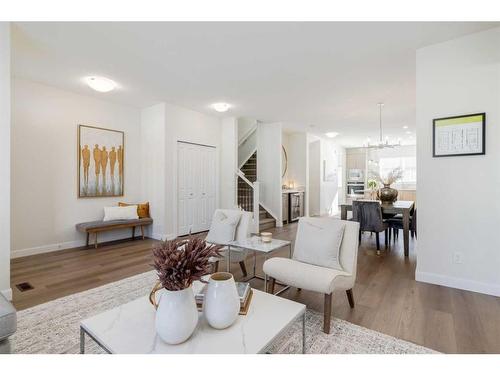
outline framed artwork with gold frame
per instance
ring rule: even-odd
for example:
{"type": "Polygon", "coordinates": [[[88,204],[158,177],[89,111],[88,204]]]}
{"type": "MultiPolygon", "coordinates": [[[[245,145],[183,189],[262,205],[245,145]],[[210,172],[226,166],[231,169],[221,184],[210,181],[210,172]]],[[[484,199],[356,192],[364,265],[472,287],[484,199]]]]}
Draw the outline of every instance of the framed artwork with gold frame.
{"type": "Polygon", "coordinates": [[[115,130],[85,125],[78,125],[78,198],[101,197],[118,197],[124,195],[124,132],[115,130]]]}

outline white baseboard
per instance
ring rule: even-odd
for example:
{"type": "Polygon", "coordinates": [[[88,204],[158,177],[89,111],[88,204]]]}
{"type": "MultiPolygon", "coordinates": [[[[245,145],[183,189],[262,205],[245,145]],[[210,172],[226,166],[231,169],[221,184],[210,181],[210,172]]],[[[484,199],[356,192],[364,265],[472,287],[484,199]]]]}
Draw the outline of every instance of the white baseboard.
{"type": "MultiPolygon", "coordinates": [[[[85,246],[86,244],[85,240],[77,240],[56,244],[52,244],[29,248],[23,249],[13,250],[11,253],[11,259],[33,255],[57,251],[79,247],[85,246]]],[[[153,233],[152,238],[160,240],[176,238],[174,235],[153,233]]],[[[125,237],[121,238],[118,238],[106,240],[101,244],[104,244],[105,242],[123,239],[127,239],[129,237],[125,237]]]]}
{"type": "Polygon", "coordinates": [[[81,240],[72,241],[56,244],[52,244],[35,247],[23,249],[13,250],[11,253],[11,258],[16,258],[45,253],[83,246],[85,245],[85,241],[81,240]]]}
{"type": "Polygon", "coordinates": [[[7,289],[0,291],[0,292],[7,300],[12,301],[12,289],[10,288],[8,289],[7,289]]]}
{"type": "Polygon", "coordinates": [[[175,239],[177,237],[173,234],[166,234],[153,232],[151,236],[151,238],[162,241],[175,239]]]}
{"type": "Polygon", "coordinates": [[[454,288],[490,295],[500,297],[500,285],[493,284],[480,282],[472,280],[459,278],[448,276],[431,273],[426,272],[416,271],[415,277],[416,281],[439,285],[454,288]]]}

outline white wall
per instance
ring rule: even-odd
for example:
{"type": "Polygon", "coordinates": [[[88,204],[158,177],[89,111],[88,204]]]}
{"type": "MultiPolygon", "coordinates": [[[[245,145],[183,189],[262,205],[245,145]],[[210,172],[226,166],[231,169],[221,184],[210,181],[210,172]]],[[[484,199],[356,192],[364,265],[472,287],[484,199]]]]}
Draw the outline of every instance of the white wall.
{"type": "Polygon", "coordinates": [[[243,117],[237,119],[237,143],[238,147],[237,154],[238,166],[240,169],[253,154],[257,147],[257,133],[256,135],[257,120],[252,118],[247,118],[243,117]]]}
{"type": "Polygon", "coordinates": [[[306,133],[283,133],[283,144],[287,152],[288,160],[288,166],[286,174],[283,178],[283,184],[288,184],[292,181],[296,189],[305,189],[307,184],[307,177],[308,179],[307,170],[308,146],[306,133]]]}
{"type": "MultiPolygon", "coordinates": [[[[165,137],[165,168],[166,194],[165,198],[166,216],[166,232],[169,238],[175,237],[177,233],[177,180],[178,176],[177,172],[178,168],[177,155],[177,142],[180,141],[196,143],[216,147],[217,151],[217,167],[219,170],[220,158],[221,120],[217,117],[208,115],[171,104],[165,104],[165,122],[166,126],[165,137]]],[[[216,202],[216,207],[219,207],[219,177],[216,178],[217,184],[216,189],[217,193],[216,202]]],[[[220,176],[218,169],[217,176],[220,176]]]]}
{"type": "Polygon", "coordinates": [[[10,24],[5,22],[0,22],[0,293],[4,294],[8,299],[12,299],[12,292],[10,288],[10,251],[11,247],[10,234],[10,152],[11,124],[10,113],[11,109],[10,76],[10,24]]]}
{"type": "Polygon", "coordinates": [[[167,235],[165,201],[166,180],[165,175],[165,114],[165,104],[161,103],[156,105],[143,109],[141,113],[141,146],[142,184],[141,188],[144,199],[150,201],[150,213],[154,220],[152,228],[148,228],[148,235],[157,239],[165,239],[167,235]]]}
{"type": "Polygon", "coordinates": [[[226,118],[222,120],[221,127],[221,134],[220,167],[220,208],[225,208],[229,209],[237,207],[237,193],[236,189],[237,183],[237,179],[236,172],[238,168],[237,164],[238,146],[238,121],[234,118],[226,118]]]}
{"type": "Polygon", "coordinates": [[[322,140],[321,139],[321,146],[320,176],[321,180],[321,201],[320,209],[321,215],[335,215],[339,213],[339,202],[344,200],[342,198],[343,189],[339,188],[339,166],[342,162],[343,153],[345,153],[344,149],[333,141],[322,140]],[[335,170],[336,175],[332,181],[325,181],[324,174],[325,173],[324,166],[325,162],[335,170]]]}
{"type": "Polygon", "coordinates": [[[319,216],[321,213],[321,162],[320,164],[321,156],[321,145],[319,139],[308,141],[308,164],[309,162],[308,171],[309,176],[308,183],[308,203],[307,216],[319,216]]]}
{"type": "Polygon", "coordinates": [[[339,213],[339,203],[344,202],[344,185],[339,187],[339,177],[345,173],[345,149],[334,141],[321,138],[308,133],[307,138],[309,145],[309,187],[310,191],[309,206],[309,215],[335,215],[339,213]],[[325,164],[335,170],[336,176],[332,181],[325,181],[324,175],[325,171],[325,164]]]}
{"type": "Polygon", "coordinates": [[[237,122],[238,126],[238,142],[242,142],[241,141],[245,136],[247,136],[250,131],[257,126],[257,120],[253,118],[243,117],[239,118],[238,118],[237,122]]]}
{"type": "MultiPolygon", "coordinates": [[[[12,182],[12,201],[11,226],[12,256],[14,257],[84,245],[85,235],[75,230],[75,224],[80,222],[101,219],[103,215],[103,207],[107,205],[116,205],[119,201],[136,202],[141,200],[141,172],[140,113],[138,109],[114,104],[25,80],[14,78],[12,84],[12,182]],[[116,198],[77,198],[77,131],[79,123],[124,131],[125,135],[125,196],[116,198]]],[[[110,232],[100,235],[100,242],[130,236],[130,230],[110,232]]]]}
{"type": "Polygon", "coordinates": [[[257,129],[257,179],[260,183],[260,200],[261,204],[276,220],[278,226],[282,226],[282,190],[281,186],[282,160],[282,125],[279,123],[259,123],[257,129]]]}
{"type": "Polygon", "coordinates": [[[416,280],[423,281],[500,296],[500,238],[497,233],[500,216],[500,53],[500,27],[421,49],[417,52],[417,142],[418,246],[416,280]],[[442,117],[474,113],[486,112],[486,155],[436,158],[432,158],[432,119],[442,117]],[[463,264],[454,264],[453,259],[455,252],[463,257],[463,264]]]}

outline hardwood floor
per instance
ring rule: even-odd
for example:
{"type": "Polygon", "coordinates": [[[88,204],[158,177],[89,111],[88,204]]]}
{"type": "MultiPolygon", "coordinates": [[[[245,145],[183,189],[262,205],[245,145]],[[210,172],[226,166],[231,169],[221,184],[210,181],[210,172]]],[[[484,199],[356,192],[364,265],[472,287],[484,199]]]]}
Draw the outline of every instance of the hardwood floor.
{"type": "MultiPolygon", "coordinates": [[[[377,257],[372,254],[375,247],[375,237],[364,233],[359,251],[357,280],[353,290],[356,307],[351,310],[344,292],[333,293],[332,316],[390,335],[394,336],[447,353],[500,353],[500,298],[439,286],[416,282],[414,278],[415,270],[415,240],[410,239],[410,257],[405,259],[403,252],[402,235],[385,256],[377,257]]],[[[97,249],[79,248],[15,259],[11,263],[11,280],[14,304],[20,310],[61,297],[98,286],[150,270],[152,261],[150,249],[155,240],[119,241],[103,245],[97,249]],[[27,281],[35,288],[21,293],[14,285],[27,281]]],[[[323,295],[292,288],[281,296],[304,303],[310,308],[321,311],[323,307],[323,295]]],[[[294,240],[296,231],[296,223],[272,230],[277,238],[294,240]]],[[[242,277],[239,264],[234,264],[231,269],[237,278],[242,277]]],[[[252,286],[263,289],[262,281],[254,280],[252,286]]],[[[262,258],[258,257],[257,272],[261,271],[262,258]]],[[[281,255],[287,256],[286,248],[281,255]]]]}

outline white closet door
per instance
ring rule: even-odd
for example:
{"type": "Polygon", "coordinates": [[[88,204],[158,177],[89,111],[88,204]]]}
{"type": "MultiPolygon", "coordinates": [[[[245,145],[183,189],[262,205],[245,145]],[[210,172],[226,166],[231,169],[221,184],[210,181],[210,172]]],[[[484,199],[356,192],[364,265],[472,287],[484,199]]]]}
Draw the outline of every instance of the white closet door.
{"type": "Polygon", "coordinates": [[[178,142],[178,235],[184,235],[190,232],[194,233],[209,230],[212,216],[215,209],[215,200],[216,164],[215,149],[211,147],[178,142]]]}
{"type": "Polygon", "coordinates": [[[216,182],[217,178],[216,157],[216,149],[212,148],[208,149],[207,158],[207,168],[206,168],[208,176],[207,177],[206,201],[207,208],[206,217],[207,227],[209,230],[212,220],[213,214],[216,208],[216,182]]]}
{"type": "Polygon", "coordinates": [[[200,164],[201,168],[200,173],[200,199],[198,220],[199,219],[198,225],[199,231],[204,231],[210,228],[211,221],[215,208],[215,200],[216,196],[215,191],[216,190],[215,183],[216,179],[215,156],[215,149],[210,147],[200,147],[200,164]]]}

